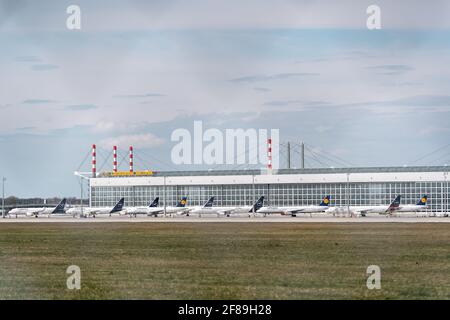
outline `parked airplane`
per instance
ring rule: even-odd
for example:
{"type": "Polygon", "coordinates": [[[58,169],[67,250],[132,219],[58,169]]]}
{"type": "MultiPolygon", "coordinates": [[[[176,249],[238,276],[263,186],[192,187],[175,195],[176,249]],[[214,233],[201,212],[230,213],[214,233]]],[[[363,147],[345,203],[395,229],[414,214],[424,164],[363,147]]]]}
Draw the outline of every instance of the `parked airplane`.
{"type": "Polygon", "coordinates": [[[17,219],[18,214],[19,215],[34,216],[37,218],[39,215],[43,215],[47,214],[48,215],[60,213],[65,213],[64,209],[66,204],[66,200],[65,198],[61,200],[61,201],[56,207],[52,208],[47,207],[33,208],[15,208],[9,211],[8,215],[15,215],[17,219]]]}
{"type": "Polygon", "coordinates": [[[228,217],[232,215],[240,215],[244,214],[249,216],[249,217],[253,214],[257,213],[263,206],[264,198],[266,197],[262,196],[251,206],[249,207],[217,207],[216,209],[219,214],[222,214],[228,217]]]}
{"type": "Polygon", "coordinates": [[[203,206],[189,208],[189,211],[185,214],[188,216],[192,214],[197,214],[200,216],[203,214],[214,214],[218,216],[223,215],[227,216],[234,215],[244,214],[249,216],[253,213],[258,211],[263,205],[264,196],[261,196],[252,206],[246,207],[214,207],[213,204],[215,197],[211,197],[203,206]]]}
{"type": "Polygon", "coordinates": [[[265,216],[269,214],[273,214],[290,215],[294,217],[299,213],[314,213],[325,212],[329,207],[330,200],[330,196],[328,195],[323,198],[323,199],[319,205],[300,206],[284,207],[264,207],[260,208],[257,212],[258,214],[262,214],[265,216]]]}
{"type": "Polygon", "coordinates": [[[145,214],[148,216],[153,216],[157,217],[158,215],[166,213],[169,214],[184,214],[189,210],[186,208],[187,198],[185,195],[179,202],[176,206],[167,206],[166,208],[162,207],[158,207],[159,197],[156,197],[151,204],[147,207],[132,207],[126,208],[121,211],[121,214],[124,215],[128,214],[135,217],[139,214],[145,214]]]}
{"type": "Polygon", "coordinates": [[[415,205],[400,205],[399,209],[395,211],[397,212],[395,213],[404,212],[416,212],[425,210],[428,206],[427,205],[428,196],[427,195],[423,195],[415,205]]]}
{"type": "Polygon", "coordinates": [[[148,206],[144,207],[130,207],[123,209],[120,213],[124,215],[130,215],[130,217],[134,216],[135,218],[138,214],[151,215],[158,215],[156,214],[162,210],[158,207],[159,199],[159,197],[157,197],[151,202],[150,202],[148,206]]]}
{"type": "MultiPolygon", "coordinates": [[[[170,214],[184,214],[188,212],[188,208],[186,206],[187,200],[187,196],[184,196],[180,201],[175,207],[171,206],[166,207],[165,209],[165,213],[170,214]]],[[[164,207],[161,207],[161,211],[157,213],[164,213],[164,207]]]]}
{"type": "Polygon", "coordinates": [[[218,207],[213,208],[213,203],[215,198],[214,196],[210,198],[209,198],[207,202],[202,206],[188,208],[188,210],[186,214],[188,216],[191,214],[198,214],[199,216],[202,214],[215,214],[219,215],[219,212],[217,211],[218,207]]]}
{"type": "Polygon", "coordinates": [[[388,205],[366,206],[360,206],[338,207],[334,207],[330,208],[325,212],[334,214],[332,215],[339,214],[343,214],[348,213],[353,214],[357,216],[362,216],[364,217],[370,214],[385,214],[392,215],[393,212],[399,210],[400,206],[401,195],[399,195],[388,205]]]}
{"type": "Polygon", "coordinates": [[[95,216],[101,214],[101,215],[108,214],[111,216],[112,213],[120,213],[123,209],[124,202],[124,198],[121,198],[114,207],[88,207],[84,208],[78,207],[70,208],[66,213],[74,215],[72,216],[78,215],[81,217],[89,217],[91,216],[95,218],[95,216]]]}

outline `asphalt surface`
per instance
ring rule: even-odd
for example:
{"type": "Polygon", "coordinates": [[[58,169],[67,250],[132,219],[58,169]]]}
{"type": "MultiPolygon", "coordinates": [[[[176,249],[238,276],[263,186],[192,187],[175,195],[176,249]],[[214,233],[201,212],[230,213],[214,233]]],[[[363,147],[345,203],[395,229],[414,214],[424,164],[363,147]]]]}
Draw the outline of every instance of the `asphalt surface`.
{"type": "Polygon", "coordinates": [[[243,216],[229,217],[205,216],[197,217],[199,216],[161,216],[155,217],[139,216],[130,218],[129,216],[102,216],[98,215],[95,217],[83,218],[68,216],[57,216],[53,217],[41,216],[37,218],[33,217],[23,217],[25,216],[0,218],[0,224],[5,223],[95,223],[99,222],[124,223],[162,222],[166,223],[177,222],[202,223],[202,222],[213,223],[217,222],[222,223],[244,222],[249,223],[261,222],[266,223],[274,222],[281,223],[383,223],[387,222],[392,223],[450,223],[450,217],[416,217],[412,216],[398,217],[379,216],[373,217],[344,217],[322,216],[303,216],[299,217],[278,216],[254,217],[243,216]]]}

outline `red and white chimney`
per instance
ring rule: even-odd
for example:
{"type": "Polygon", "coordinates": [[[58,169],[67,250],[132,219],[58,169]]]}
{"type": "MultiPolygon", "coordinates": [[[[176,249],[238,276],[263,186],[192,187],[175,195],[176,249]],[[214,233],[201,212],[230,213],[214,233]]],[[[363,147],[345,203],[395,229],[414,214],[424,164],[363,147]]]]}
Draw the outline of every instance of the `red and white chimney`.
{"type": "Polygon", "coordinates": [[[129,167],[130,173],[133,173],[134,172],[133,167],[133,148],[134,147],[130,146],[129,151],[129,167]]]}
{"type": "Polygon", "coordinates": [[[270,137],[267,141],[267,168],[269,172],[272,170],[272,140],[270,137]]]}
{"type": "Polygon", "coordinates": [[[96,176],[96,146],[94,143],[92,146],[92,177],[95,178],[96,176]]]}
{"type": "Polygon", "coordinates": [[[113,146],[113,172],[116,173],[117,173],[117,146],[113,146]]]}

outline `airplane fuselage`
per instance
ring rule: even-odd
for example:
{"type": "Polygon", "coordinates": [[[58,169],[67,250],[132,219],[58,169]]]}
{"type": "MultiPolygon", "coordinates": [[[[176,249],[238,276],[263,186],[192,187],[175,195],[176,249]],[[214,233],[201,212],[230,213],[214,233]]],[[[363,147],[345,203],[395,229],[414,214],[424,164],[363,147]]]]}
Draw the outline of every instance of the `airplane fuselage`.
{"type": "Polygon", "coordinates": [[[42,208],[15,208],[9,211],[9,215],[16,215],[16,216],[21,215],[30,216],[28,217],[49,214],[51,214],[54,210],[54,208],[44,207],[40,207],[42,208]]]}
{"type": "Polygon", "coordinates": [[[82,216],[85,215],[89,216],[102,215],[107,215],[111,214],[112,208],[110,207],[85,207],[83,208],[79,207],[75,207],[77,208],[72,208],[67,210],[66,214],[78,215],[82,216]]]}
{"type": "Polygon", "coordinates": [[[301,213],[309,213],[324,212],[329,208],[325,206],[300,206],[298,207],[263,207],[258,210],[257,213],[262,214],[274,214],[289,215],[301,213]]]}

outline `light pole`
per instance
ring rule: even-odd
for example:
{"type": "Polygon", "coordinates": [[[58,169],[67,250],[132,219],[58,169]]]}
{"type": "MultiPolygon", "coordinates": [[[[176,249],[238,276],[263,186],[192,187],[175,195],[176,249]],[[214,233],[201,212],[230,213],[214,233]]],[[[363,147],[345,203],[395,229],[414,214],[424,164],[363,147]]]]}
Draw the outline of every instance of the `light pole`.
{"type": "Polygon", "coordinates": [[[349,180],[350,174],[349,172],[345,175],[347,176],[347,180],[346,189],[347,189],[346,194],[347,210],[347,214],[351,217],[353,217],[353,213],[350,213],[350,185],[349,180]]]}
{"type": "Polygon", "coordinates": [[[163,213],[164,211],[164,217],[166,218],[167,209],[166,200],[166,177],[164,174],[163,179],[163,192],[164,204],[164,208],[163,213]]]}
{"type": "Polygon", "coordinates": [[[87,173],[75,171],[74,174],[74,175],[79,177],[80,179],[81,203],[81,208],[80,212],[81,212],[80,216],[83,216],[83,184],[83,180],[87,180],[89,183],[89,178],[84,175],[87,173]]]}
{"type": "Polygon", "coordinates": [[[83,178],[80,177],[80,203],[81,207],[80,212],[81,212],[81,216],[83,216],[84,212],[83,211],[83,178]]]}
{"type": "Polygon", "coordinates": [[[6,179],[6,177],[2,177],[2,218],[5,218],[5,204],[4,202],[5,198],[4,187],[6,179]]]}
{"type": "Polygon", "coordinates": [[[448,186],[448,176],[449,172],[448,171],[447,164],[445,164],[446,171],[444,173],[444,195],[442,200],[443,202],[443,206],[442,204],[443,210],[443,214],[444,216],[449,213],[448,206],[449,189],[448,186]]]}

